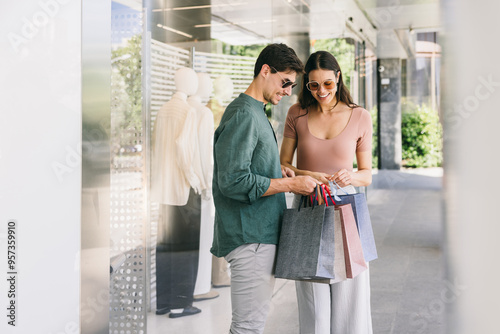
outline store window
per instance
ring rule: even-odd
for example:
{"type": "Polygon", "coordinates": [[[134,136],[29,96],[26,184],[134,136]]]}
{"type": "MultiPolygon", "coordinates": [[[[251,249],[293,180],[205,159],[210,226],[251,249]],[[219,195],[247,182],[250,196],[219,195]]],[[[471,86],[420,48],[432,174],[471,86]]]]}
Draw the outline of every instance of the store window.
{"type": "Polygon", "coordinates": [[[406,60],[405,73],[405,85],[402,89],[403,102],[417,106],[426,106],[437,111],[440,105],[439,98],[440,94],[439,77],[441,62],[441,48],[438,43],[438,37],[436,32],[423,32],[416,34],[415,55],[406,60]]]}

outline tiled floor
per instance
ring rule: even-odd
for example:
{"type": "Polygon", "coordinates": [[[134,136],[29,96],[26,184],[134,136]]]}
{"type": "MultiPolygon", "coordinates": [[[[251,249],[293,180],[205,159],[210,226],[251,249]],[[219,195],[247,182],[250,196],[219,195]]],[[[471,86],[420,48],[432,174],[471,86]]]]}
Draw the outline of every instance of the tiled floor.
{"type": "MultiPolygon", "coordinates": [[[[411,333],[440,334],[444,333],[444,322],[442,318],[445,312],[447,297],[453,293],[453,283],[443,279],[441,241],[442,234],[441,195],[442,169],[428,169],[424,170],[382,171],[374,175],[374,183],[368,190],[368,201],[378,250],[379,258],[371,263],[372,314],[374,334],[402,334],[411,333]]],[[[148,334],[216,334],[227,333],[231,319],[230,296],[230,288],[221,288],[219,298],[194,303],[202,310],[201,314],[172,320],[166,316],[157,316],[150,312],[148,318],[148,334]]],[[[266,326],[265,334],[291,334],[298,333],[298,317],[294,283],[286,280],[277,280],[270,314],[266,326]]]]}

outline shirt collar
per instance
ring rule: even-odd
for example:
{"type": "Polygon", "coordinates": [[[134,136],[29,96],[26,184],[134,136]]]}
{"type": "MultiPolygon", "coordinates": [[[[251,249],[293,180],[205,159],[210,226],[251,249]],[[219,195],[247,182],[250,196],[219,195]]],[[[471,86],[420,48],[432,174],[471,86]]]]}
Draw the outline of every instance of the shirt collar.
{"type": "Polygon", "coordinates": [[[245,94],[246,93],[242,93],[241,92],[240,97],[242,97],[249,101],[252,105],[255,105],[255,107],[261,109],[265,111],[265,106],[267,105],[262,103],[264,102],[260,101],[259,101],[249,95],[245,94]]]}

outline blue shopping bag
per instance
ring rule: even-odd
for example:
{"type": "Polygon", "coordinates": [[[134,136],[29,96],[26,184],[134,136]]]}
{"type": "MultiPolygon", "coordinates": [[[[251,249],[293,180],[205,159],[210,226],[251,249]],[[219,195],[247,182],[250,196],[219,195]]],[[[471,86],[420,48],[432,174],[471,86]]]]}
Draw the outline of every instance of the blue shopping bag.
{"type": "MultiPolygon", "coordinates": [[[[365,194],[361,193],[354,194],[347,194],[341,195],[337,194],[333,196],[337,205],[351,204],[358,230],[363,250],[365,261],[368,262],[378,258],[374,236],[366,199],[365,194]]],[[[329,187],[332,189],[337,189],[331,182],[329,187]]],[[[342,187],[338,190],[342,191],[342,187]]]]}

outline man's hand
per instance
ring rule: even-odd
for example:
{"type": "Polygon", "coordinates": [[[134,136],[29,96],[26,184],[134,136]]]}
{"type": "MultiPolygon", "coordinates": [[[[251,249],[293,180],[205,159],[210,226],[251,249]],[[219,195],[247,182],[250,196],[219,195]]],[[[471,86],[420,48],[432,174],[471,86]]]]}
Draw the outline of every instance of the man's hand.
{"type": "Polygon", "coordinates": [[[290,185],[291,187],[291,192],[296,193],[294,194],[308,195],[312,194],[315,191],[317,184],[321,184],[320,182],[313,178],[309,176],[297,176],[290,180],[293,181],[290,185]]]}
{"type": "Polygon", "coordinates": [[[309,195],[313,193],[317,184],[321,184],[322,183],[309,176],[304,176],[300,175],[302,176],[285,177],[277,179],[272,179],[269,187],[263,196],[268,196],[283,192],[291,192],[297,194],[305,195],[309,195]]]}

